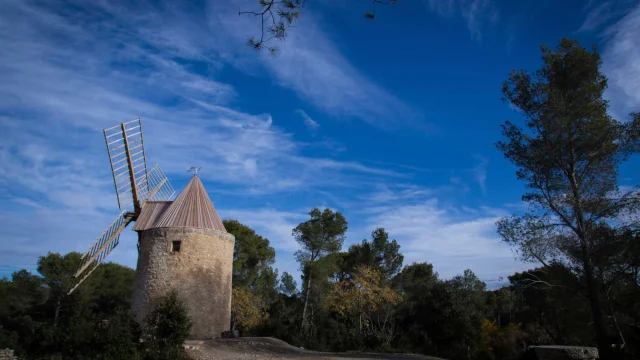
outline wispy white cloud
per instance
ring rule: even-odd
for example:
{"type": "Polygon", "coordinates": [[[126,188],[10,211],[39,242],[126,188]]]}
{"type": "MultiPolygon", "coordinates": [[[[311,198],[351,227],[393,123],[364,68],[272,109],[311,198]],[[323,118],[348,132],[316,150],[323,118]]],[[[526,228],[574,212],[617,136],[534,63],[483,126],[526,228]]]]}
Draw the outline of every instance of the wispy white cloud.
{"type": "Polygon", "coordinates": [[[312,11],[307,9],[285,42],[278,43],[281,52],[277,57],[256,53],[246,45],[247,39],[260,33],[260,20],[253,16],[238,16],[238,9],[255,10],[258,4],[251,0],[234,0],[225,2],[205,1],[204,6],[188,3],[179,4],[161,1],[157,3],[131,6],[112,1],[103,1],[98,3],[100,10],[122,21],[123,26],[130,24],[127,29],[154,46],[169,51],[171,55],[194,60],[205,60],[233,66],[246,73],[261,76],[265,71],[281,86],[292,89],[302,99],[333,116],[358,118],[371,124],[387,126],[395,122],[419,122],[423,117],[387,90],[378,85],[345,58],[312,11]]]}
{"type": "Polygon", "coordinates": [[[361,199],[366,200],[376,205],[388,205],[389,203],[401,201],[412,201],[423,199],[434,194],[434,190],[432,189],[419,187],[419,186],[411,184],[376,184],[372,192],[362,195],[361,199]]]}
{"type": "MultiPolygon", "coordinates": [[[[45,256],[48,251],[64,253],[71,251],[85,251],[98,236],[103,229],[115,218],[115,214],[109,213],[87,213],[81,209],[50,207],[28,212],[22,211],[0,211],[0,227],[3,233],[3,238],[9,245],[0,255],[0,264],[8,264],[20,268],[24,268],[35,271],[38,256],[45,256]]],[[[118,245],[108,260],[117,262],[135,268],[137,255],[135,234],[131,231],[125,231],[121,237],[118,245]]]]}
{"type": "Polygon", "coordinates": [[[274,267],[278,269],[279,273],[287,272],[295,277],[298,280],[301,274],[299,264],[296,262],[294,254],[300,247],[292,235],[292,231],[299,223],[309,219],[306,211],[295,212],[287,211],[282,211],[272,208],[259,208],[257,209],[235,209],[225,210],[224,217],[228,219],[236,219],[255,230],[262,236],[267,238],[276,251],[276,260],[274,267]]]}
{"type": "Polygon", "coordinates": [[[508,212],[497,209],[479,209],[452,208],[433,198],[414,204],[397,204],[371,216],[367,221],[370,228],[382,226],[399,242],[407,264],[426,261],[433,264],[435,269],[444,277],[450,277],[462,273],[463,269],[471,268],[482,280],[496,280],[501,276],[505,276],[532,266],[515,260],[508,246],[502,243],[496,233],[495,222],[508,212]]]}
{"type": "MultiPolygon", "coordinates": [[[[16,151],[36,167],[45,160],[33,157],[59,156],[55,163],[68,165],[70,172],[88,171],[93,161],[104,158],[99,129],[120,121],[142,116],[145,120],[146,143],[152,160],[161,158],[163,167],[169,172],[182,173],[185,159],[215,164],[215,171],[203,172],[205,178],[233,185],[264,187],[265,192],[288,189],[294,184],[310,183],[318,171],[332,172],[334,176],[343,171],[371,175],[394,175],[391,171],[373,168],[354,162],[343,162],[325,158],[312,158],[298,154],[299,144],[294,141],[291,134],[276,126],[269,114],[248,114],[219,105],[235,95],[233,87],[198,73],[190,72],[187,65],[173,60],[173,48],[152,48],[135,36],[114,37],[108,31],[106,36],[75,25],[76,21],[45,8],[30,6],[28,2],[17,1],[7,8],[15,22],[3,21],[0,71],[6,80],[0,86],[1,108],[17,110],[19,114],[12,118],[4,118],[1,124],[8,132],[15,133],[14,142],[5,143],[5,149],[16,151]],[[61,144],[69,145],[68,136],[75,136],[74,149],[55,147],[61,144]],[[60,41],[80,43],[88,47],[62,47],[60,41]],[[74,156],[77,148],[92,149],[83,156],[74,156]],[[126,51],[118,51],[121,43],[128,43],[126,51]],[[40,35],[54,33],[58,39],[40,35]],[[97,50],[91,43],[101,44],[97,50]]],[[[6,174],[18,174],[18,169],[14,169],[6,174]]]]}
{"type": "Polygon", "coordinates": [[[299,245],[292,236],[292,231],[300,222],[305,221],[308,216],[305,212],[290,212],[269,208],[260,208],[256,209],[227,209],[224,213],[225,218],[232,219],[237,219],[270,240],[271,245],[278,249],[292,253],[299,249],[299,245]]]}
{"type": "Polygon", "coordinates": [[[627,15],[606,30],[605,35],[607,39],[602,57],[603,61],[602,69],[608,78],[609,87],[606,91],[605,96],[610,102],[613,116],[620,120],[627,120],[629,112],[640,110],[640,4],[629,11],[627,15]]]}
{"type": "MultiPolygon", "coordinates": [[[[231,107],[241,91],[221,81],[219,74],[228,63],[248,73],[265,68],[279,83],[296,91],[300,97],[330,114],[352,116],[377,124],[382,118],[393,120],[412,113],[409,107],[370,80],[345,59],[311,13],[283,46],[280,58],[272,59],[245,52],[243,18],[237,19],[237,7],[224,5],[195,13],[186,2],[170,7],[138,3],[124,10],[118,2],[77,3],[84,11],[81,17],[64,7],[19,0],[6,0],[0,18],[0,127],[4,139],[0,146],[0,199],[9,204],[0,213],[0,227],[4,241],[12,244],[10,252],[0,253],[0,264],[26,266],[48,250],[57,251],[84,250],[117,213],[101,129],[122,121],[142,116],[149,163],[159,162],[172,179],[186,176],[185,169],[191,165],[204,165],[202,176],[206,183],[247,198],[262,194],[311,190],[328,193],[334,188],[366,190],[371,196],[342,204],[351,211],[367,204],[366,226],[385,226],[401,243],[408,262],[429,260],[446,277],[470,267],[486,278],[505,266],[500,275],[508,274],[512,268],[492,233],[495,210],[452,208],[432,199],[446,190],[442,188],[430,189],[408,184],[407,167],[380,167],[332,158],[308,156],[302,144],[270,114],[247,113],[231,107]],[[499,256],[497,262],[487,256],[491,249],[499,256]],[[209,69],[205,72],[192,70],[195,66],[209,69]]],[[[278,207],[235,209],[219,208],[222,217],[239,219],[270,239],[278,251],[277,266],[292,273],[297,266],[291,253],[298,248],[290,231],[308,216],[304,211],[297,212],[278,207]]],[[[134,233],[127,231],[110,259],[135,267],[136,254],[134,233]]],[[[462,189],[462,179],[454,188],[462,189]]]]}
{"type": "Polygon", "coordinates": [[[480,161],[477,166],[475,166],[472,170],[475,181],[477,182],[483,194],[486,195],[487,168],[488,164],[488,159],[483,157],[476,156],[480,161]]]}
{"type": "MultiPolygon", "coordinates": [[[[304,16],[300,18],[285,41],[276,44],[280,49],[277,58],[263,53],[259,58],[261,63],[280,85],[293,89],[300,97],[333,116],[358,118],[366,122],[381,126],[389,126],[394,122],[412,123],[416,124],[423,120],[422,116],[390,92],[378,85],[343,56],[338,47],[324,29],[320,20],[311,10],[305,9],[304,16]]],[[[256,5],[253,1],[240,0],[217,6],[211,11],[210,25],[237,43],[243,43],[250,37],[260,33],[259,24],[253,17],[237,17],[237,8],[254,9],[256,5]]],[[[225,50],[243,68],[247,67],[246,53],[249,49],[233,47],[225,50]]],[[[249,52],[250,56],[255,57],[255,52],[249,52]]]]}
{"type": "Polygon", "coordinates": [[[304,124],[312,131],[314,132],[318,129],[320,125],[308,115],[305,111],[301,110],[297,110],[296,112],[301,115],[304,120],[304,124]]]}
{"type": "Polygon", "coordinates": [[[459,16],[464,19],[471,34],[472,38],[481,43],[483,29],[487,23],[493,24],[499,20],[499,12],[496,4],[491,0],[424,0],[426,5],[431,11],[435,12],[444,17],[452,17],[459,16]]]}
{"type": "MultiPolygon", "coordinates": [[[[126,16],[118,3],[105,1],[92,3],[78,2],[73,12],[67,3],[44,3],[25,0],[6,0],[0,17],[0,129],[4,139],[0,144],[0,198],[6,205],[0,213],[0,230],[12,249],[0,254],[0,263],[23,266],[48,250],[57,251],[84,250],[118,213],[101,128],[142,116],[148,160],[152,164],[158,161],[172,180],[186,176],[185,169],[192,164],[204,166],[202,176],[205,182],[216,182],[215,188],[242,196],[329,188],[384,177],[403,177],[400,172],[366,166],[356,161],[343,161],[325,157],[312,157],[302,151],[307,144],[301,144],[268,114],[249,114],[230,107],[238,94],[234,87],[219,80],[220,64],[226,56],[203,40],[213,32],[206,19],[186,16],[180,10],[173,16],[169,10],[154,12],[139,4],[131,7],[126,16]],[[207,67],[207,72],[193,71],[193,67],[207,67]]],[[[135,267],[135,237],[128,231],[110,259],[135,267]]],[[[275,241],[279,249],[292,249],[282,230],[275,241]]],[[[258,224],[259,218],[237,213],[258,224]]],[[[291,226],[285,215],[281,229],[291,226]]]]}
{"type": "Polygon", "coordinates": [[[584,32],[591,31],[596,29],[600,26],[605,23],[614,15],[613,10],[613,1],[607,1],[596,5],[590,2],[586,10],[588,11],[584,21],[578,31],[579,32],[584,32]]]}

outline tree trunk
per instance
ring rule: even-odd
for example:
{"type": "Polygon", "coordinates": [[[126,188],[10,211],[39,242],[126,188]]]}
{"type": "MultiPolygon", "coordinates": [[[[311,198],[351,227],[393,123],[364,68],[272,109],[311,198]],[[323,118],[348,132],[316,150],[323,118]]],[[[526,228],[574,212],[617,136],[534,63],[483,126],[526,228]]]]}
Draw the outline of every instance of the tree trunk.
{"type": "Polygon", "coordinates": [[[575,161],[574,151],[572,147],[572,155],[571,176],[569,180],[572,188],[572,192],[575,200],[575,211],[577,223],[577,234],[581,242],[581,249],[584,267],[584,272],[586,279],[587,293],[590,304],[593,322],[595,327],[596,338],[596,342],[600,359],[607,360],[611,358],[610,343],[607,334],[598,288],[598,283],[593,274],[593,265],[591,261],[591,256],[588,243],[581,195],[579,189],[579,183],[576,178],[575,173],[575,168],[573,165],[575,161]]]}
{"type": "Polygon", "coordinates": [[[616,318],[613,306],[611,299],[609,295],[609,290],[610,292],[611,288],[607,291],[607,302],[608,302],[611,315],[611,317],[618,333],[621,343],[619,344],[621,349],[622,348],[626,345],[625,341],[624,336],[620,328],[616,318]]]}
{"type": "Polygon", "coordinates": [[[302,317],[301,326],[304,330],[306,327],[306,316],[311,286],[312,281],[311,276],[311,272],[309,269],[307,288],[305,297],[305,301],[303,309],[302,317]]]}
{"type": "Polygon", "coordinates": [[[587,289],[587,293],[590,305],[596,336],[596,342],[600,360],[606,360],[610,359],[610,342],[608,338],[602,310],[602,306],[600,300],[597,286],[597,282],[594,278],[593,270],[591,260],[589,256],[588,251],[585,245],[583,245],[582,249],[584,260],[584,266],[587,289]]]}
{"type": "Polygon", "coordinates": [[[59,298],[56,302],[55,310],[54,313],[53,326],[54,328],[57,327],[58,320],[61,301],[59,298]]]}

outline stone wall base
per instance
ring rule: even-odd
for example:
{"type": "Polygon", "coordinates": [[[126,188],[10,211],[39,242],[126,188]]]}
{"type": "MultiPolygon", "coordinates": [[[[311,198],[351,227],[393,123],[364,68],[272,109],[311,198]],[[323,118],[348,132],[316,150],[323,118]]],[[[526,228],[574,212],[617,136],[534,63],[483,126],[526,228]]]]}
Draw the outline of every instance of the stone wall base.
{"type": "Polygon", "coordinates": [[[568,346],[554,345],[550,345],[548,346],[530,346],[528,349],[524,358],[528,360],[597,360],[599,357],[597,348],[593,347],[568,346]]]}

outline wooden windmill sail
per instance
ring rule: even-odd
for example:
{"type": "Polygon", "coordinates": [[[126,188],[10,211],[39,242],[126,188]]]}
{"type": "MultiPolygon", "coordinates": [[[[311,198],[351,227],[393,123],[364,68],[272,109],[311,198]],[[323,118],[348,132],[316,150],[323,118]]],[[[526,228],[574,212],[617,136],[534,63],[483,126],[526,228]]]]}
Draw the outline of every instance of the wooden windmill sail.
{"type": "Polygon", "coordinates": [[[148,171],[144,144],[141,119],[134,120],[103,130],[108,152],[119,207],[122,211],[84,254],[80,265],[73,277],[74,283],[69,292],[71,293],[99,266],[118,244],[120,234],[132,222],[136,221],[147,201],[168,201],[175,192],[159,165],[155,165],[152,169],[148,171]]]}

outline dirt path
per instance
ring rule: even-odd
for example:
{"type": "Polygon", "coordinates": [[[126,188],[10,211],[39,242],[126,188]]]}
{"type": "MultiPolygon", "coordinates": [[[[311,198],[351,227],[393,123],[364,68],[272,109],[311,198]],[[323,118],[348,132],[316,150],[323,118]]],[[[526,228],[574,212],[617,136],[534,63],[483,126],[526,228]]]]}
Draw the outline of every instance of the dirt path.
{"type": "Polygon", "coordinates": [[[290,359],[329,360],[370,359],[401,360],[439,360],[436,358],[418,355],[402,354],[347,353],[328,353],[311,351],[298,348],[290,345],[283,341],[274,338],[252,337],[246,338],[224,339],[218,339],[206,341],[188,341],[184,344],[190,356],[195,360],[207,360],[211,359],[220,360],[250,359],[261,360],[290,359]]]}

